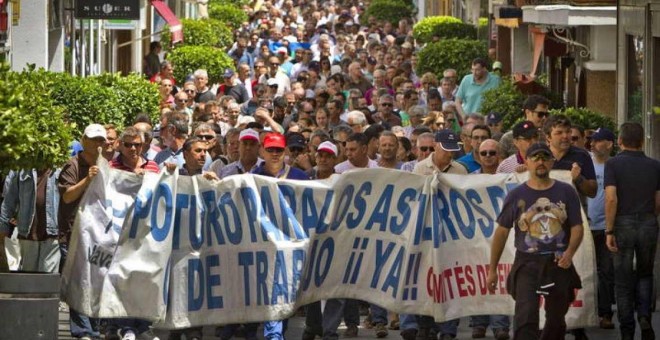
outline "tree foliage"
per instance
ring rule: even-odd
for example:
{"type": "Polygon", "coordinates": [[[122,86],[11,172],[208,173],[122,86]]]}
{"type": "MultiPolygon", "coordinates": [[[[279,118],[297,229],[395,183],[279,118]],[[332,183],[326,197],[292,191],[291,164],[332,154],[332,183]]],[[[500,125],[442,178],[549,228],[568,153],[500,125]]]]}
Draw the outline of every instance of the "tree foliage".
{"type": "Polygon", "coordinates": [[[487,46],[484,41],[451,39],[447,39],[437,42],[427,44],[418,54],[419,60],[416,70],[417,74],[423,74],[427,72],[433,72],[440,80],[445,69],[450,68],[456,69],[458,73],[459,79],[470,72],[472,60],[478,57],[487,57],[487,46]]]}
{"type": "Polygon", "coordinates": [[[224,23],[232,29],[239,29],[243,22],[248,21],[248,14],[239,7],[235,5],[231,4],[213,2],[209,4],[209,17],[224,23]]]}
{"type": "Polygon", "coordinates": [[[73,139],[73,126],[66,118],[64,107],[55,103],[51,97],[52,90],[55,85],[55,80],[48,71],[40,70],[28,70],[20,73],[9,71],[8,64],[1,64],[0,69],[0,128],[0,172],[6,172],[10,170],[38,168],[50,168],[59,166],[66,162],[70,154],[68,147],[73,139]]]}
{"type": "Polygon", "coordinates": [[[175,49],[168,55],[168,59],[175,65],[174,72],[175,79],[185,79],[187,75],[191,74],[198,69],[203,69],[207,70],[209,77],[209,82],[212,84],[220,82],[225,69],[228,68],[234,68],[233,61],[223,50],[217,48],[204,46],[193,46],[185,45],[175,49]]]}
{"type": "Polygon", "coordinates": [[[473,40],[477,38],[477,30],[472,24],[463,23],[460,19],[450,16],[432,16],[421,19],[413,28],[413,35],[416,40],[421,43],[431,42],[435,35],[441,39],[450,39],[454,38],[459,39],[466,39],[473,40]]]}
{"type": "MultiPolygon", "coordinates": [[[[183,27],[184,44],[187,45],[206,46],[222,48],[228,48],[233,42],[233,38],[231,30],[226,24],[218,20],[210,19],[181,19],[181,23],[183,27]]],[[[165,30],[161,34],[161,41],[171,45],[171,34],[169,30],[169,26],[165,26],[165,30]]]]}
{"type": "Polygon", "coordinates": [[[374,0],[367,8],[365,12],[360,17],[367,21],[369,17],[373,17],[380,21],[387,21],[396,26],[400,20],[406,18],[413,16],[413,6],[409,3],[399,0],[374,0]]]}

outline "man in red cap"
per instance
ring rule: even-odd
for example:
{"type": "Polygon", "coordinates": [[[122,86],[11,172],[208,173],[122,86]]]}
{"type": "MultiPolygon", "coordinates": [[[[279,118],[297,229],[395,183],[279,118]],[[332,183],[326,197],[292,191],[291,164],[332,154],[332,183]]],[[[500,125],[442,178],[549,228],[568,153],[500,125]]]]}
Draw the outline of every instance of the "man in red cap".
{"type": "Polygon", "coordinates": [[[271,132],[265,135],[261,150],[261,154],[264,161],[261,165],[256,168],[252,173],[267,176],[285,179],[289,179],[308,180],[309,178],[303,171],[285,164],[284,159],[286,144],[286,139],[283,134],[271,132]]]}
{"type": "MultiPolygon", "coordinates": [[[[264,137],[261,152],[262,158],[265,160],[255,169],[251,172],[254,174],[284,179],[309,180],[309,177],[301,170],[287,165],[284,161],[286,142],[286,138],[281,133],[269,132],[264,137]]],[[[284,340],[283,334],[286,328],[285,324],[289,320],[277,320],[275,321],[266,321],[264,325],[264,338],[267,340],[284,340]]]]}

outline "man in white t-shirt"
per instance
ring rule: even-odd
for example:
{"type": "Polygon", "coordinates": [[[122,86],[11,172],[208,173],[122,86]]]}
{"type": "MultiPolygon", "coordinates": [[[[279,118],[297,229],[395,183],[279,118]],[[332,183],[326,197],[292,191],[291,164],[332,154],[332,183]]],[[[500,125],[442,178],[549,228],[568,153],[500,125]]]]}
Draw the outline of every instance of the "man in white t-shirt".
{"type": "Polygon", "coordinates": [[[366,135],[362,133],[353,133],[347,138],[345,149],[347,160],[335,166],[335,173],[340,174],[350,170],[361,168],[378,168],[378,165],[376,161],[369,159],[367,152],[368,139],[366,135]]]}

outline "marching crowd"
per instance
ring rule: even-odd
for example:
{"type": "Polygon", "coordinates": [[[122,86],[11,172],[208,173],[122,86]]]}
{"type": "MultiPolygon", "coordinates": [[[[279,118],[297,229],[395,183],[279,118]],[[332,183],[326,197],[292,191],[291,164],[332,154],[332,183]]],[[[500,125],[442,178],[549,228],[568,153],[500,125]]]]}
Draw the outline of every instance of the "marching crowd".
{"type": "MultiPolygon", "coordinates": [[[[598,314],[601,328],[614,329],[612,305],[616,302],[622,338],[631,339],[635,329],[635,311],[645,340],[655,338],[650,324],[654,258],[658,228],[656,218],[660,185],[660,165],[643,154],[644,132],[639,124],[627,123],[621,126],[618,137],[605,127],[590,131],[572,124],[565,115],[549,115],[549,101],[540,95],[530,95],[518,112],[480,112],[483,92],[500,84],[501,63],[485,58],[474,59],[470,73],[459,80],[456,70],[446,69],[439,80],[433,73],[415,74],[418,47],[411,35],[412,20],[402,19],[397,26],[361,16],[365,6],[356,2],[269,0],[245,7],[251,18],[236,33],[235,43],[228,52],[236,66],[223,71],[221,84],[209,84],[208,72],[201,68],[184,79],[175,80],[172,71],[177,65],[160,60],[161,44],[154,41],[145,60],[145,75],[159,86],[161,116],[156,125],[145,115],[137,116],[133,125],[120,130],[112,125],[91,124],[84,129],[81,139],[72,146],[72,158],[60,169],[32,169],[12,171],[5,180],[0,218],[0,235],[17,231],[22,255],[21,271],[57,272],[65,261],[76,209],[90,181],[98,174],[97,157],[104,157],[113,168],[136,173],[167,171],[214,180],[245,173],[300,180],[320,180],[358,168],[390,168],[426,176],[444,172],[464,175],[529,172],[530,180],[507,196],[493,241],[491,268],[496,268],[509,229],[515,228],[517,254],[507,289],[516,301],[515,317],[496,315],[471,316],[472,338],[484,338],[489,327],[497,339],[526,339],[561,339],[566,332],[565,314],[581,281],[570,263],[582,237],[580,206],[586,208],[596,251],[598,278],[598,314]],[[575,189],[548,178],[550,169],[570,170],[575,189]],[[547,325],[539,334],[538,294],[546,295],[547,325]],[[502,129],[505,114],[521,117],[508,132],[502,129]],[[612,158],[617,144],[622,153],[612,158]]],[[[403,340],[452,339],[457,335],[458,319],[439,323],[427,316],[401,315],[390,318],[387,310],[371,303],[367,324],[380,339],[388,336],[388,330],[399,329],[403,340]]],[[[304,340],[339,338],[337,329],[342,320],[347,327],[342,337],[357,337],[362,302],[348,299],[327,300],[323,313],[318,302],[307,307],[304,340]]],[[[105,320],[105,339],[155,339],[149,323],[138,319],[105,320]]],[[[71,334],[80,339],[99,338],[98,321],[70,310],[71,334]]],[[[256,339],[258,324],[219,326],[216,335],[229,340],[239,328],[249,340],[256,339]]],[[[287,325],[285,320],[264,323],[265,339],[283,340],[287,325]]],[[[170,338],[202,339],[200,327],[170,332],[170,338]]],[[[588,338],[582,329],[572,331],[577,339],[588,338]]],[[[488,283],[497,284],[492,272],[488,283]]]]}

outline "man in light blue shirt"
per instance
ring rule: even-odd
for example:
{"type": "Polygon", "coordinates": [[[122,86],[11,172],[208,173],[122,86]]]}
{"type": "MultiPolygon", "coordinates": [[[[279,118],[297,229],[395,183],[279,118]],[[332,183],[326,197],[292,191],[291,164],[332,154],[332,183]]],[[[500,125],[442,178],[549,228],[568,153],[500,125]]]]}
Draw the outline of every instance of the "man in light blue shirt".
{"type": "Polygon", "coordinates": [[[459,113],[463,116],[466,114],[478,112],[481,108],[483,97],[483,93],[488,90],[498,87],[501,81],[500,77],[494,74],[488,72],[487,68],[488,62],[482,58],[475,58],[472,63],[472,74],[464,76],[456,94],[456,107],[459,113]]]}
{"type": "Polygon", "coordinates": [[[595,198],[587,198],[589,223],[591,229],[596,251],[597,272],[598,278],[598,315],[600,319],[600,327],[606,329],[613,329],[612,316],[613,314],[611,305],[615,303],[614,296],[614,269],[611,255],[606,246],[605,237],[605,204],[604,181],[604,169],[606,161],[609,159],[614,144],[615,136],[611,131],[605,128],[599,128],[592,136],[592,156],[597,182],[597,192],[595,198]]]}

